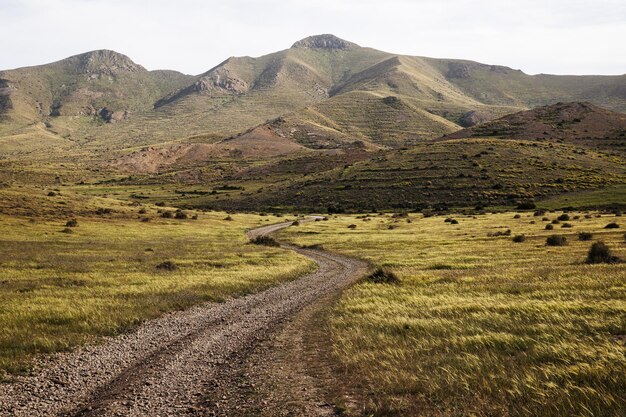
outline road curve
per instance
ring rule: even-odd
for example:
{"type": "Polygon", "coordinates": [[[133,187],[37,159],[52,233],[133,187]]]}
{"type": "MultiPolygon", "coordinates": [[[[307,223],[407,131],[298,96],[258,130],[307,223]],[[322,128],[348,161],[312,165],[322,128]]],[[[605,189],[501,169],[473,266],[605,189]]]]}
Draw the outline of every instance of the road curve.
{"type": "MultiPolygon", "coordinates": [[[[316,272],[265,291],[220,303],[208,303],[180,312],[174,312],[144,323],[134,332],[109,339],[100,345],[83,347],[73,352],[55,355],[40,362],[32,376],[18,377],[15,383],[0,385],[0,416],[182,416],[243,415],[244,409],[260,409],[268,402],[258,397],[251,399],[241,397],[229,403],[227,395],[242,386],[241,364],[267,366],[268,356],[256,347],[270,342],[280,334],[286,323],[294,323],[304,309],[322,308],[329,299],[363,275],[368,268],[365,262],[320,250],[308,249],[282,244],[286,247],[312,259],[319,265],[316,272]],[[206,399],[213,398],[220,392],[218,401],[206,399]]],[[[292,223],[287,222],[250,230],[249,237],[267,234],[287,227],[292,223]]],[[[268,381],[249,381],[249,385],[264,384],[268,381]]]]}

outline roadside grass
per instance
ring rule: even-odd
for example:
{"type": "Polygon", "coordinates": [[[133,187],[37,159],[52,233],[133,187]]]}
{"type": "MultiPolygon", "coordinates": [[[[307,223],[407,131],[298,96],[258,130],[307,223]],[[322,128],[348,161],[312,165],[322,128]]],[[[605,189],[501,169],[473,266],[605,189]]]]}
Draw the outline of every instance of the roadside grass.
{"type": "Polygon", "coordinates": [[[239,214],[232,216],[234,221],[224,221],[226,214],[218,212],[205,213],[192,212],[200,217],[196,220],[165,219],[158,216],[157,209],[175,210],[171,208],[145,206],[141,215],[136,214],[140,208],[111,200],[74,200],[65,195],[49,199],[65,198],[73,210],[84,206],[92,208],[76,215],[78,226],[71,228],[71,233],[62,233],[68,217],[49,215],[55,204],[46,205],[34,216],[0,213],[0,379],[3,372],[8,379],[12,373],[28,372],[33,355],[67,350],[84,343],[95,341],[98,337],[113,335],[132,329],[144,320],[153,318],[169,310],[181,309],[205,301],[219,301],[257,291],[304,274],[314,268],[314,263],[292,252],[269,247],[247,244],[245,230],[268,223],[267,217],[239,214]],[[103,203],[114,208],[114,213],[103,216],[85,214],[103,203]],[[169,260],[176,268],[156,268],[169,260]],[[139,218],[150,218],[144,223],[139,218]]]}
{"type": "Polygon", "coordinates": [[[302,245],[323,244],[326,249],[366,259],[374,265],[388,269],[400,277],[399,286],[362,281],[346,292],[329,319],[329,332],[345,395],[355,398],[362,408],[349,410],[348,414],[384,416],[426,415],[431,416],[611,416],[622,415],[626,407],[626,264],[585,265],[586,254],[594,241],[603,240],[617,257],[626,258],[623,229],[609,230],[603,228],[612,221],[626,225],[622,218],[607,214],[570,212],[573,228],[546,230],[543,218],[556,219],[562,212],[550,212],[538,217],[522,212],[517,220],[512,213],[471,216],[454,215],[459,225],[444,222],[445,216],[425,217],[410,214],[409,219],[375,215],[365,219],[354,216],[331,217],[327,222],[314,222],[280,232],[281,238],[302,245]],[[569,245],[560,247],[545,246],[547,235],[566,235],[569,245]],[[513,243],[511,236],[494,236],[497,232],[506,230],[525,235],[525,242],[513,243]],[[593,232],[593,241],[579,241],[577,232],[593,232]]]}

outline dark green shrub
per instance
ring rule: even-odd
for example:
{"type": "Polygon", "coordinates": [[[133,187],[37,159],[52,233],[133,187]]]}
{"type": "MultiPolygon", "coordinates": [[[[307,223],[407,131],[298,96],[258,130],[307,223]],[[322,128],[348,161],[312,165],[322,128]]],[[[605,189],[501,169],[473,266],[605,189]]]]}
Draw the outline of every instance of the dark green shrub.
{"type": "Polygon", "coordinates": [[[297,220],[295,221],[293,221],[291,225],[294,226],[299,226],[300,224],[301,223],[297,220]]]}
{"type": "Polygon", "coordinates": [[[521,243],[525,241],[526,239],[525,235],[521,234],[523,235],[517,235],[512,238],[512,241],[516,243],[521,243]]]}
{"type": "Polygon", "coordinates": [[[611,222],[605,226],[605,229],[616,229],[620,227],[616,222],[611,222]]]}
{"type": "Polygon", "coordinates": [[[574,226],[570,223],[563,223],[561,227],[564,228],[571,228],[574,226]]]}
{"type": "Polygon", "coordinates": [[[250,240],[250,243],[258,245],[261,245],[273,247],[279,247],[280,245],[273,237],[266,235],[260,235],[255,237],[250,240]]]}
{"type": "Polygon", "coordinates": [[[356,229],[357,227],[357,225],[353,224],[348,225],[348,228],[351,229],[356,229]]]}
{"type": "Polygon", "coordinates": [[[534,202],[530,201],[526,201],[524,202],[520,202],[517,207],[518,210],[533,210],[536,208],[536,204],[534,202]]]}
{"type": "Polygon", "coordinates": [[[175,214],[175,218],[178,219],[187,219],[188,217],[188,216],[185,212],[181,211],[177,211],[175,214]]]}
{"type": "Polygon", "coordinates": [[[226,221],[232,221],[235,219],[231,216],[229,215],[223,219],[226,221]]]}
{"type": "Polygon", "coordinates": [[[164,211],[161,215],[161,217],[170,219],[173,218],[174,218],[174,213],[169,211],[164,211]]]}
{"type": "Polygon", "coordinates": [[[579,232],[578,235],[578,240],[583,241],[589,241],[593,239],[593,234],[589,232],[579,232]]]}
{"type": "Polygon", "coordinates": [[[49,191],[51,192],[48,192],[47,196],[52,197],[57,196],[57,193],[53,191],[49,191]]]}
{"type": "Polygon", "coordinates": [[[545,227],[546,230],[553,230],[554,228],[554,226],[553,225],[549,223],[549,225],[548,223],[545,227]]]}
{"type": "Polygon", "coordinates": [[[607,263],[617,263],[621,262],[620,258],[612,255],[610,249],[603,241],[599,241],[592,244],[587,256],[586,263],[590,264],[607,263]]]}
{"type": "Polygon", "coordinates": [[[78,223],[76,219],[72,219],[68,221],[67,221],[65,225],[65,226],[69,228],[72,227],[77,227],[78,225],[78,223]]]}
{"type": "Polygon", "coordinates": [[[568,221],[570,220],[570,216],[566,213],[565,213],[561,215],[557,218],[560,221],[568,221]]]}
{"type": "Polygon", "coordinates": [[[550,235],[546,240],[546,244],[549,246],[564,246],[567,244],[567,240],[565,236],[555,235],[550,235]]]}
{"type": "Polygon", "coordinates": [[[519,214],[515,214],[513,218],[516,219],[520,219],[521,217],[521,215],[519,214]]]}
{"type": "Polygon", "coordinates": [[[398,276],[391,271],[387,269],[379,267],[373,272],[369,275],[365,277],[365,280],[372,283],[383,284],[399,284],[400,280],[398,276]]]}

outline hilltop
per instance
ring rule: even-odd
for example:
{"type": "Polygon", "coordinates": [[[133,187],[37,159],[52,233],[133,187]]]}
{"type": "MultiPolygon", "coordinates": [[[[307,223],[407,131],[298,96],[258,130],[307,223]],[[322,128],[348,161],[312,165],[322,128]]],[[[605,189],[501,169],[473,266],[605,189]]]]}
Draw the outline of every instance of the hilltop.
{"type": "Polygon", "coordinates": [[[604,149],[618,149],[626,150],[626,114],[608,110],[587,102],[575,102],[573,103],[559,103],[513,114],[472,127],[446,135],[440,140],[451,139],[486,137],[495,137],[506,139],[545,141],[551,141],[589,146],[604,149]]]}

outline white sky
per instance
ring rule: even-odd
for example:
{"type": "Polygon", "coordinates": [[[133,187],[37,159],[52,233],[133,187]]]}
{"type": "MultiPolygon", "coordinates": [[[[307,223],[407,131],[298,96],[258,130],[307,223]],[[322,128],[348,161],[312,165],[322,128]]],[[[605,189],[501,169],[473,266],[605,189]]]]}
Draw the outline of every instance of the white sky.
{"type": "Polygon", "coordinates": [[[312,34],[331,33],[358,44],[394,53],[445,58],[464,58],[490,64],[501,64],[530,73],[581,74],[626,74],[626,0],[306,0],[0,0],[0,70],[50,62],[93,49],[111,49],[125,54],[148,69],[173,69],[192,74],[202,73],[230,56],[257,56],[290,47],[293,42],[312,34]]]}

